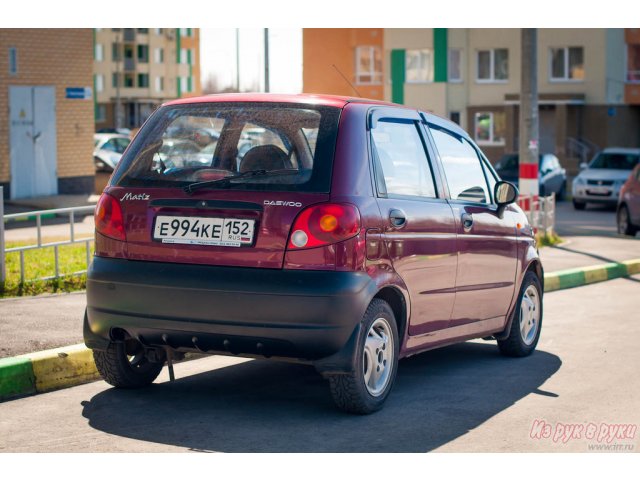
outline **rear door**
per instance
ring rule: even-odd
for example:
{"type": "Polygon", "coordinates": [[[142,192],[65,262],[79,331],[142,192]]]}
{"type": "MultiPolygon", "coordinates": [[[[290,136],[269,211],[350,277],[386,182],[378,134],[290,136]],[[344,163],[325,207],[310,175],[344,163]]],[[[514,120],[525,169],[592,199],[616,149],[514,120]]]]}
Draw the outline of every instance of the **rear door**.
{"type": "Polygon", "coordinates": [[[455,224],[451,208],[445,198],[439,181],[440,175],[434,171],[418,112],[386,108],[375,111],[371,125],[371,141],[379,209],[386,225],[383,235],[387,250],[395,270],[407,286],[411,302],[410,335],[417,335],[448,327],[455,298],[456,250],[455,224]]]}
{"type": "Polygon", "coordinates": [[[506,315],[513,295],[517,263],[516,214],[508,209],[500,219],[496,213],[497,207],[493,202],[493,190],[496,180],[486,161],[469,139],[442,126],[431,124],[429,130],[438,152],[448,185],[451,206],[456,223],[458,258],[455,302],[452,316],[451,327],[478,321],[501,318],[506,315]]]}
{"type": "Polygon", "coordinates": [[[262,104],[211,104],[166,107],[142,129],[115,173],[109,192],[121,202],[124,211],[128,259],[259,268],[282,268],[290,228],[297,214],[307,205],[328,201],[334,148],[340,109],[332,107],[303,107],[262,104]],[[220,133],[215,146],[197,141],[195,136],[204,127],[220,133]],[[197,145],[201,153],[183,153],[177,149],[163,149],[163,145],[185,143],[197,145]],[[246,125],[255,128],[250,147],[246,150],[246,125]],[[307,138],[308,133],[318,137],[312,148],[307,138]],[[191,192],[184,191],[186,186],[194,186],[191,192]]]}

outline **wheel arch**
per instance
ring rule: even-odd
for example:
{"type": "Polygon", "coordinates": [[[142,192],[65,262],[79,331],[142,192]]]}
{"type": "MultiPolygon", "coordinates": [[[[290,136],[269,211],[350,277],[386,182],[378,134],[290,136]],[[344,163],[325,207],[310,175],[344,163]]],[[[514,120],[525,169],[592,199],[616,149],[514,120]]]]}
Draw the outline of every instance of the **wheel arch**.
{"type": "Polygon", "coordinates": [[[408,311],[407,310],[407,303],[405,298],[401,291],[395,286],[388,285],[381,288],[374,296],[372,300],[377,298],[383,300],[389,304],[394,314],[396,320],[399,338],[403,342],[406,334],[407,328],[408,311]]]}

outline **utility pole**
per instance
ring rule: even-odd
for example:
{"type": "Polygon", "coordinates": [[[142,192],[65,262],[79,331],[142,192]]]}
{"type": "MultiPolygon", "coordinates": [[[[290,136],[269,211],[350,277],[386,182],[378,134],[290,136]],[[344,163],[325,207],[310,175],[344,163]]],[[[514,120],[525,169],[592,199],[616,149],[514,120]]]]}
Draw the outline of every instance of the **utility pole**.
{"type": "Polygon", "coordinates": [[[235,35],[236,33],[236,88],[237,92],[240,92],[240,54],[239,47],[240,49],[239,36],[239,28],[236,28],[235,35]]]}
{"type": "MultiPolygon", "coordinates": [[[[538,104],[537,71],[537,29],[521,29],[521,57],[522,61],[519,121],[519,186],[520,194],[524,197],[532,197],[537,198],[539,193],[538,170],[539,148],[539,127],[538,104]]],[[[524,208],[529,211],[532,207],[525,203],[524,208]]]]}
{"type": "Polygon", "coordinates": [[[115,42],[116,46],[116,50],[117,54],[116,59],[116,91],[115,114],[115,128],[122,128],[122,108],[120,87],[121,79],[121,73],[120,66],[122,58],[121,44],[120,39],[120,35],[117,33],[115,42]]]}
{"type": "Polygon", "coordinates": [[[270,92],[269,77],[269,29],[265,27],[264,32],[264,83],[265,89],[264,87],[265,92],[270,92]]]}

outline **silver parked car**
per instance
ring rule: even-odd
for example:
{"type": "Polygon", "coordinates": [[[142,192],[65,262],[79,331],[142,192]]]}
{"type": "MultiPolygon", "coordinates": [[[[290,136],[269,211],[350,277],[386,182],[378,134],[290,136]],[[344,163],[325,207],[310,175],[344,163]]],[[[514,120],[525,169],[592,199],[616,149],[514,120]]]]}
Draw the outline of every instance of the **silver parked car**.
{"type": "Polygon", "coordinates": [[[587,203],[595,203],[613,206],[617,205],[621,187],[625,183],[633,169],[640,160],[640,149],[620,148],[606,148],[597,154],[590,163],[581,165],[582,170],[574,180],[572,189],[573,203],[575,209],[580,210],[584,209],[587,203]]]}
{"type": "Polygon", "coordinates": [[[116,134],[98,133],[94,135],[94,164],[97,171],[108,172],[112,172],[122,156],[125,150],[131,141],[128,135],[116,134]]]}

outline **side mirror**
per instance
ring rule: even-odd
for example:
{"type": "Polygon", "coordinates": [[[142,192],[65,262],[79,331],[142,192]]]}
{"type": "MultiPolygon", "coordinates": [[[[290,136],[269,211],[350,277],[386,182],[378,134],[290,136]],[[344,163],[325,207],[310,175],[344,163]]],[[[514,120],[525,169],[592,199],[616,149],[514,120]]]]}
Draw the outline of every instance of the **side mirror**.
{"type": "Polygon", "coordinates": [[[582,170],[584,170],[588,168],[588,164],[585,162],[581,162],[579,165],[579,169],[582,170]]]}
{"type": "Polygon", "coordinates": [[[503,181],[499,181],[495,184],[494,191],[494,198],[498,206],[497,213],[499,218],[503,218],[504,211],[507,205],[513,203],[517,200],[519,192],[516,186],[509,182],[503,181]]]}

